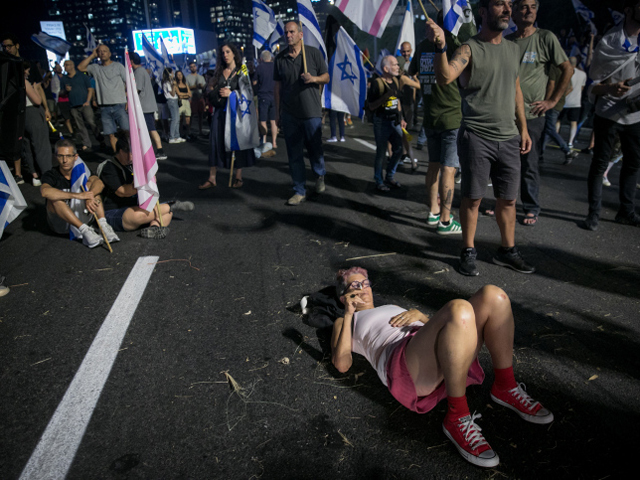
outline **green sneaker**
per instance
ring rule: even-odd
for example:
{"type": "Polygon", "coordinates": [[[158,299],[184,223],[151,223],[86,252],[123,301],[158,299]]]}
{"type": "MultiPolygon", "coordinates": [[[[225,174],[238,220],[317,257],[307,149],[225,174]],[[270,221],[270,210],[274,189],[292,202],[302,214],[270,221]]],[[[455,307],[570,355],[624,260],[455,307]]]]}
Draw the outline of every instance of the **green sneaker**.
{"type": "Polygon", "coordinates": [[[434,227],[438,225],[440,218],[440,213],[439,213],[435,215],[430,212],[429,212],[427,221],[427,225],[430,226],[434,227]]]}
{"type": "Polygon", "coordinates": [[[442,235],[453,235],[462,233],[461,224],[451,219],[448,226],[439,221],[437,228],[437,234],[442,235]]]}

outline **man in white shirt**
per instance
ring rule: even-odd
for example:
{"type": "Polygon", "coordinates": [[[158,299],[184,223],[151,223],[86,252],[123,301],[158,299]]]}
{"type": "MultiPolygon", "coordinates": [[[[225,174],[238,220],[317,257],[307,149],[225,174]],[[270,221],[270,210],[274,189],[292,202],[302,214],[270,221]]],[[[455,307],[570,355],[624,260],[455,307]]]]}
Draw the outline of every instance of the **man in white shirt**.
{"type": "Polygon", "coordinates": [[[577,57],[570,57],[571,64],[574,68],[574,72],[571,78],[571,91],[566,95],[565,104],[560,119],[565,118],[570,122],[570,135],[568,144],[569,148],[573,148],[573,143],[576,135],[578,122],[580,117],[582,92],[586,82],[587,76],[585,72],[577,68],[577,57]]]}

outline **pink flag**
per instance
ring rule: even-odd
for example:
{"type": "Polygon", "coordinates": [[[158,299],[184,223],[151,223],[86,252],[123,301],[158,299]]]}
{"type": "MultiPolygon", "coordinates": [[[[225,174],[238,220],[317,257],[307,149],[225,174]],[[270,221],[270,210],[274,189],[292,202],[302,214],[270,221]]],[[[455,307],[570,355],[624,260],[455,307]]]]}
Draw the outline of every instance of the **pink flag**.
{"type": "Polygon", "coordinates": [[[346,16],[358,26],[362,30],[379,38],[381,37],[386,27],[388,22],[396,7],[398,0],[335,0],[335,6],[346,16]]]}
{"type": "Polygon", "coordinates": [[[152,212],[159,198],[159,192],[155,178],[158,168],[156,159],[144,117],[128,53],[125,51],[127,100],[130,131],[130,137],[134,182],[134,186],[138,192],[138,202],[140,207],[148,212],[152,212]]]}

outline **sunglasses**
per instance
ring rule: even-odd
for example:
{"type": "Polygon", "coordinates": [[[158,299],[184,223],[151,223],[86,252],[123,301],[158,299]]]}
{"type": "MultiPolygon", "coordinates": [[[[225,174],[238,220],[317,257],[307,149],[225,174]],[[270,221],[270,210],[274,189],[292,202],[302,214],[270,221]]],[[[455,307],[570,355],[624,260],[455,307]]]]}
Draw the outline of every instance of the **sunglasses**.
{"type": "Polygon", "coordinates": [[[364,288],[368,288],[372,285],[368,279],[365,279],[365,280],[361,282],[359,281],[355,281],[348,285],[343,289],[342,295],[343,295],[348,291],[353,289],[354,290],[363,290],[364,288]]]}

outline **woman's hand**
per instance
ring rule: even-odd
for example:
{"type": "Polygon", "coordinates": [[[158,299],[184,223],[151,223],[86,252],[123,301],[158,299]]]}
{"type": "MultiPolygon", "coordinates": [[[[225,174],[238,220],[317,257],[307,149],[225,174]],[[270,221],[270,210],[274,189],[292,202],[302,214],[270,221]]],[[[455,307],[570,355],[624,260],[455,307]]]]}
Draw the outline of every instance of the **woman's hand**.
{"type": "Polygon", "coordinates": [[[231,93],[231,89],[228,87],[222,87],[219,91],[219,93],[220,97],[225,98],[229,97],[231,93]]]}
{"type": "Polygon", "coordinates": [[[412,324],[417,321],[424,323],[428,322],[428,317],[418,310],[412,309],[401,313],[391,318],[390,325],[394,327],[401,327],[412,324]]]}
{"type": "Polygon", "coordinates": [[[358,305],[366,304],[362,299],[360,299],[358,293],[351,293],[344,296],[345,314],[353,315],[356,310],[358,305]]]}

